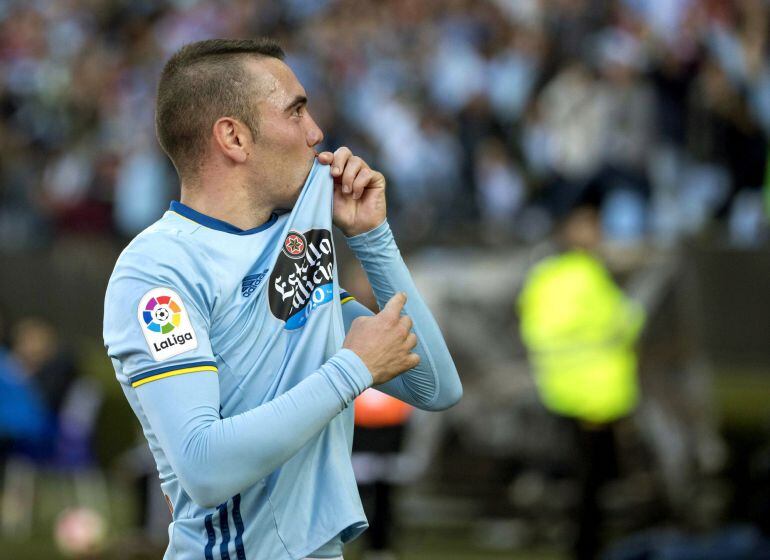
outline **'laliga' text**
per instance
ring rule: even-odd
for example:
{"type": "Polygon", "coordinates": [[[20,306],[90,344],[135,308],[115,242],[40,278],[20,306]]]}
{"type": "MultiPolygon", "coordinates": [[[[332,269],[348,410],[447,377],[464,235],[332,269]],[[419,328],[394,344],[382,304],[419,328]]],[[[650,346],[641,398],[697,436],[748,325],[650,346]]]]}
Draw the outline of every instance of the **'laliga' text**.
{"type": "Polygon", "coordinates": [[[168,337],[159,343],[152,343],[156,351],[160,351],[178,345],[183,345],[187,342],[193,339],[192,333],[188,332],[182,334],[172,335],[168,337]]]}

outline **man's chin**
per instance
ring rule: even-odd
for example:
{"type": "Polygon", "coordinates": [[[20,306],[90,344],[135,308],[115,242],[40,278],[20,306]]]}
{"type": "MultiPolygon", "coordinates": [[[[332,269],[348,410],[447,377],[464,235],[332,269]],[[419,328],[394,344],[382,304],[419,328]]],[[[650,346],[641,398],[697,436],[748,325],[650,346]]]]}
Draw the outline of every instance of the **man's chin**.
{"type": "Polygon", "coordinates": [[[303,184],[307,179],[311,171],[317,157],[317,153],[315,152],[314,151],[307,161],[307,167],[304,175],[303,184]]]}
{"type": "Polygon", "coordinates": [[[301,181],[293,191],[293,195],[276,209],[279,211],[287,211],[293,209],[306,183],[311,171],[316,157],[314,156],[308,160],[307,167],[303,172],[301,181]]]}

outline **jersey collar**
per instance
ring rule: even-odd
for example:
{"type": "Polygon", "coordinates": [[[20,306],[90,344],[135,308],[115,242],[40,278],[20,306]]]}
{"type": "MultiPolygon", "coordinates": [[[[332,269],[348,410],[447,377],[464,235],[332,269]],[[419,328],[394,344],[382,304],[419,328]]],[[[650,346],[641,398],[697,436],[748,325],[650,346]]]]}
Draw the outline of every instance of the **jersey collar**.
{"type": "Polygon", "coordinates": [[[237,227],[229,223],[203,214],[178,201],[172,201],[170,205],[169,210],[197,223],[206,227],[231,234],[240,235],[248,235],[266,230],[276,222],[279,215],[273,211],[268,221],[259,226],[246,230],[237,227]]]}

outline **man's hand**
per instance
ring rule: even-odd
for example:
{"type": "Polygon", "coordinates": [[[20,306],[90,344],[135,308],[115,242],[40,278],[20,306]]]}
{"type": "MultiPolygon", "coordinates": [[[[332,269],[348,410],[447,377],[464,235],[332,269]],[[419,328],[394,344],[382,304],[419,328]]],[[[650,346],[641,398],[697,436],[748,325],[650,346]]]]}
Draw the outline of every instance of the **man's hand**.
{"type": "Polygon", "coordinates": [[[331,173],[334,180],[333,222],[348,238],[375,228],[386,219],[385,179],[382,173],[373,170],[359,157],[353,155],[349,148],[342,147],[333,152],[320,152],[317,157],[320,163],[331,165],[331,173]]]}
{"type": "Polygon", "coordinates": [[[407,316],[400,315],[406,301],[406,294],[398,293],[391,298],[381,312],[373,316],[355,318],[343,343],[343,347],[351,350],[359,356],[372,374],[375,385],[384,383],[404,372],[417,366],[420,361],[419,355],[412,352],[417,343],[417,336],[411,332],[412,320],[407,316]]]}

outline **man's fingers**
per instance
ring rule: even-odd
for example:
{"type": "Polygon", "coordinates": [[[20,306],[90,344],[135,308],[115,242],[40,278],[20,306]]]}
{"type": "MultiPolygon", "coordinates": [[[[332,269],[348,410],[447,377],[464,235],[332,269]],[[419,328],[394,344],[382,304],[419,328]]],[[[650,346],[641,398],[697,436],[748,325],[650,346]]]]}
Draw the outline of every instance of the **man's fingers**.
{"type": "MultiPolygon", "coordinates": [[[[381,173],[372,170],[362,158],[353,155],[348,147],[342,146],[332,154],[331,173],[335,180],[335,184],[342,184],[342,194],[351,195],[354,200],[361,199],[366,188],[381,182],[384,187],[384,178],[381,173]]],[[[317,155],[321,163],[327,163],[329,159],[328,152],[323,152],[317,155]]]]}
{"type": "Polygon", "coordinates": [[[353,186],[354,180],[363,166],[363,160],[356,156],[352,156],[347,162],[344,168],[343,175],[341,180],[343,188],[343,192],[347,194],[353,193],[353,186]]]}
{"type": "Polygon", "coordinates": [[[416,335],[417,334],[411,333],[407,336],[406,341],[406,347],[411,350],[412,349],[417,346],[418,340],[418,339],[416,335]]]}
{"type": "Polygon", "coordinates": [[[332,164],[332,177],[340,177],[344,170],[348,160],[353,155],[350,149],[344,146],[337,149],[334,153],[334,160],[332,164]]]}
{"type": "Polygon", "coordinates": [[[418,365],[419,365],[421,360],[419,355],[415,353],[410,353],[407,357],[407,364],[410,370],[411,369],[412,369],[418,365]]]}
{"type": "Polygon", "coordinates": [[[370,169],[364,166],[357,175],[352,185],[353,189],[353,198],[357,199],[361,197],[363,193],[363,191],[370,182],[372,177],[372,173],[370,169]]]}
{"type": "Polygon", "coordinates": [[[334,159],[334,154],[328,151],[324,151],[317,154],[317,158],[319,162],[323,164],[328,165],[332,163],[334,159]]]}
{"type": "Polygon", "coordinates": [[[392,297],[386,304],[381,313],[391,315],[395,317],[399,316],[406,302],[407,298],[405,292],[399,292],[392,297]]]}

